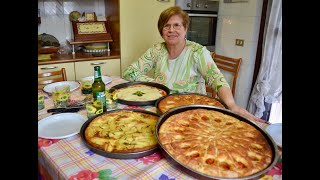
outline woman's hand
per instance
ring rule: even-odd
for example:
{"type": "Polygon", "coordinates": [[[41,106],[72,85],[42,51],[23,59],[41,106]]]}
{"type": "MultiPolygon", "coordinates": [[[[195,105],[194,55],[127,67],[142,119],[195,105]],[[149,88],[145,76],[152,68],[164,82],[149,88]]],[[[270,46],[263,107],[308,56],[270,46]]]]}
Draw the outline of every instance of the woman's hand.
{"type": "Polygon", "coordinates": [[[232,111],[245,117],[249,119],[249,120],[253,120],[259,122],[265,123],[266,121],[259,118],[250,113],[245,109],[241,107],[239,107],[239,106],[235,104],[230,107],[228,108],[232,111]]]}

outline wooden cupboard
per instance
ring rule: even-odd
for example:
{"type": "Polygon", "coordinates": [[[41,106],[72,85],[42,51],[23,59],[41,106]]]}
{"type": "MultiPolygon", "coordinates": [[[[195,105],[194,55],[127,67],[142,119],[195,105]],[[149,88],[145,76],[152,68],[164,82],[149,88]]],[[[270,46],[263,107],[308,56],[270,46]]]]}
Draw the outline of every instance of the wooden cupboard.
{"type": "Polygon", "coordinates": [[[38,65],[38,71],[39,73],[48,72],[59,70],[62,68],[65,68],[66,72],[67,80],[70,81],[74,81],[76,79],[75,75],[74,64],[73,62],[69,62],[69,63],[50,64],[46,65],[38,65]]]}
{"type": "Polygon", "coordinates": [[[103,75],[116,76],[120,76],[120,59],[110,59],[106,60],[102,60],[88,61],[83,61],[75,62],[75,74],[76,80],[81,80],[81,78],[94,75],[94,66],[100,66],[101,68],[101,74],[103,75]]]}

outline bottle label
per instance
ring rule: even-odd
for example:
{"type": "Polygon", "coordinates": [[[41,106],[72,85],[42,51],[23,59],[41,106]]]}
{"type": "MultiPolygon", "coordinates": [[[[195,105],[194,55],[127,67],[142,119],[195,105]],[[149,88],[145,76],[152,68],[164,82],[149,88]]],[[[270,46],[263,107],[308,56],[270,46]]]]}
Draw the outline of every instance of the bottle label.
{"type": "Polygon", "coordinates": [[[100,78],[101,76],[101,75],[100,71],[94,71],[94,78],[97,79],[95,78],[100,78]]]}
{"type": "Polygon", "coordinates": [[[104,92],[96,92],[96,96],[97,98],[95,99],[101,100],[101,101],[103,105],[103,107],[106,107],[106,96],[104,92]]]}

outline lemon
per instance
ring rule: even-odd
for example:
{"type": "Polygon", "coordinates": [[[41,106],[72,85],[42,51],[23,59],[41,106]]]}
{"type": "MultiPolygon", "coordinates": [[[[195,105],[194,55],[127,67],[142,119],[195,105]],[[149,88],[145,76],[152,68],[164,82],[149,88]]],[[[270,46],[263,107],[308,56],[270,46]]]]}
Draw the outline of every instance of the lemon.
{"type": "Polygon", "coordinates": [[[103,111],[103,109],[100,109],[96,111],[95,114],[101,114],[103,111]]]}
{"type": "Polygon", "coordinates": [[[92,86],[92,82],[89,80],[85,80],[87,81],[83,81],[82,84],[83,82],[82,87],[87,88],[91,88],[92,86]]]}
{"type": "Polygon", "coordinates": [[[110,99],[111,94],[110,94],[108,90],[106,90],[105,93],[106,97],[105,95],[106,99],[110,99]]]}
{"type": "Polygon", "coordinates": [[[42,95],[38,96],[38,101],[43,101],[44,97],[45,96],[42,95]]]}
{"type": "Polygon", "coordinates": [[[114,100],[118,99],[118,98],[117,94],[113,94],[112,99],[114,100]]]}
{"type": "Polygon", "coordinates": [[[88,113],[90,113],[94,114],[97,110],[94,106],[90,105],[86,105],[86,109],[88,113]]]}
{"type": "Polygon", "coordinates": [[[59,96],[58,100],[61,101],[67,101],[69,97],[70,96],[64,95],[60,95],[62,96],[59,96]]]}
{"type": "Polygon", "coordinates": [[[108,99],[107,102],[108,104],[112,104],[113,101],[110,99],[108,99]]]}

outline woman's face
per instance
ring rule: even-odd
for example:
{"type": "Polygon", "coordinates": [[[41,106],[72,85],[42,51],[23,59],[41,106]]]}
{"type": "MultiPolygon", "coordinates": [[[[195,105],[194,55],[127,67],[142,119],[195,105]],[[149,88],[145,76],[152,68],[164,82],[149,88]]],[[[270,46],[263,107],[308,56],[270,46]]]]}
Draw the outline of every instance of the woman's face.
{"type": "Polygon", "coordinates": [[[162,36],[165,41],[167,44],[168,45],[176,45],[186,40],[185,39],[185,38],[187,30],[183,25],[182,22],[183,22],[182,18],[178,15],[173,15],[164,26],[164,27],[162,30],[163,35],[162,36]]]}

